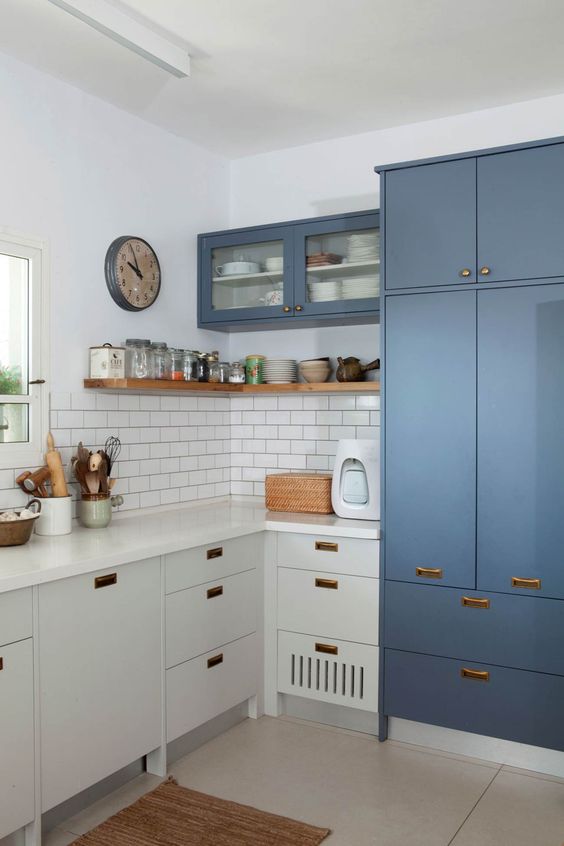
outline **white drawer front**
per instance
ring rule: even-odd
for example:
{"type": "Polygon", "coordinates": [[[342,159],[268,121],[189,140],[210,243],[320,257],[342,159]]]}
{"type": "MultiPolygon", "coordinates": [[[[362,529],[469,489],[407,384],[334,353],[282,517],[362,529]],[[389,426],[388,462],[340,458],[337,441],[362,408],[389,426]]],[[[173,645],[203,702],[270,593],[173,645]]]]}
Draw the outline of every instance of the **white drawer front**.
{"type": "Polygon", "coordinates": [[[28,639],[0,648],[0,655],[3,667],[0,671],[0,840],[34,819],[34,726],[33,703],[33,665],[32,640],[28,639]]]}
{"type": "Polygon", "coordinates": [[[173,740],[252,696],[257,693],[258,664],[256,635],[252,634],[166,671],[167,709],[167,742],[173,740]]]}
{"type": "Polygon", "coordinates": [[[280,692],[369,711],[378,712],[378,678],[379,648],[335,639],[331,640],[283,631],[278,632],[278,688],[280,692]]]}
{"type": "Polygon", "coordinates": [[[242,573],[171,594],[166,597],[166,666],[169,668],[215,648],[222,644],[238,639],[255,631],[257,622],[257,570],[250,570],[242,573]]]}
{"type": "Polygon", "coordinates": [[[374,645],[378,645],[379,580],[363,577],[278,567],[278,627],[285,630],[374,645]]]}
{"type": "Polygon", "coordinates": [[[32,602],[31,587],[19,590],[0,594],[0,645],[6,644],[32,637],[32,602]]]}
{"type": "Polygon", "coordinates": [[[374,540],[280,532],[278,536],[278,548],[277,563],[284,566],[378,578],[379,574],[379,541],[374,540]]]}
{"type": "Polygon", "coordinates": [[[232,539],[166,555],[166,594],[229,576],[256,567],[263,559],[264,534],[260,533],[232,539]]]}

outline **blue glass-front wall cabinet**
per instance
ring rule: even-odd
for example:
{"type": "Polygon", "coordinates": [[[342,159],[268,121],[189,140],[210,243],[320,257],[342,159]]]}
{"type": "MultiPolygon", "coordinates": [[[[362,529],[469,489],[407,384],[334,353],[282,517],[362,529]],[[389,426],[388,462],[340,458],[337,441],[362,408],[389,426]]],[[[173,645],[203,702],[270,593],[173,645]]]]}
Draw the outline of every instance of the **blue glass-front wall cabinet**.
{"type": "Polygon", "coordinates": [[[379,320],[380,254],[379,211],[370,211],[198,235],[199,277],[198,310],[198,326],[224,331],[321,325],[375,322],[379,320]]]}
{"type": "Polygon", "coordinates": [[[388,715],[563,750],[561,710],[564,683],[564,353],[564,139],[382,168],[383,282],[383,540],[381,711],[383,739],[388,715]]]}

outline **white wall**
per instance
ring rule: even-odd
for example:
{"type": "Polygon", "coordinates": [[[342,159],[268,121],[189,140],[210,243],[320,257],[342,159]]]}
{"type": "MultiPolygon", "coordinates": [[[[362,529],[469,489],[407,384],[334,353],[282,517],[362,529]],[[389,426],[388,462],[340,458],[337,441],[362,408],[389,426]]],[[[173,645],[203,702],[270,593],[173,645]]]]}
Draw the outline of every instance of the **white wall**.
{"type": "Polygon", "coordinates": [[[227,349],[226,336],[196,330],[196,233],[228,225],[228,165],[225,160],[123,112],[64,83],[0,54],[0,225],[48,239],[51,251],[51,281],[52,339],[51,388],[58,391],[78,390],[87,371],[89,345],[107,342],[120,343],[127,337],[148,337],[182,347],[227,349]],[[115,236],[134,233],[148,239],[160,257],[163,281],[160,296],[154,306],[140,314],[126,312],[115,305],[106,289],[103,267],[106,249],[115,236]]]}
{"type": "MultiPolygon", "coordinates": [[[[235,160],[231,166],[231,197],[230,226],[237,227],[379,207],[379,180],[374,171],[375,165],[564,135],[564,94],[513,105],[313,144],[235,160]]],[[[230,356],[236,358],[252,348],[252,352],[308,358],[317,355],[355,354],[365,358],[375,358],[379,349],[379,329],[371,325],[353,328],[310,329],[280,332],[235,334],[231,338],[230,356]]]]}

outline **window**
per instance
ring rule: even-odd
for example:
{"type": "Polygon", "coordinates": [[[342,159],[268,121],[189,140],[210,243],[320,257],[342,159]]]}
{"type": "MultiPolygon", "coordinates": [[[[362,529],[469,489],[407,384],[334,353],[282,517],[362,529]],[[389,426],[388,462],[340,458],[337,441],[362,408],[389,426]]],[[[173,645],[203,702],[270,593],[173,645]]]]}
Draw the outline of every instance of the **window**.
{"type": "Polygon", "coordinates": [[[48,406],[46,388],[40,381],[46,380],[47,353],[46,348],[48,320],[45,278],[45,245],[39,241],[14,235],[0,228],[0,468],[12,468],[41,464],[43,448],[48,422],[47,416],[48,406]]]}

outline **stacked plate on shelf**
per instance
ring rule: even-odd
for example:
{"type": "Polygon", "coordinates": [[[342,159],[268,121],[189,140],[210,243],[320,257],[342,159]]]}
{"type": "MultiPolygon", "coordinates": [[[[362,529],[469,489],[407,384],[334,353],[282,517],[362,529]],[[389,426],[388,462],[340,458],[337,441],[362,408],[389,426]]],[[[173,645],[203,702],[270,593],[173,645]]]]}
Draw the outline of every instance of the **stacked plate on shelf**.
{"type": "Polygon", "coordinates": [[[380,257],[380,247],[378,238],[376,232],[371,232],[367,233],[356,233],[348,236],[348,248],[347,253],[349,262],[363,262],[378,261],[380,257]]]}
{"type": "Polygon", "coordinates": [[[264,379],[267,384],[286,384],[296,382],[298,374],[297,361],[293,359],[271,359],[267,358],[264,362],[263,367],[264,379]]]}
{"type": "Polygon", "coordinates": [[[313,276],[308,278],[307,286],[308,302],[322,302],[338,300],[342,298],[342,287],[340,279],[321,279],[313,276]]]}
{"type": "Polygon", "coordinates": [[[375,297],[379,296],[379,276],[374,274],[362,276],[356,276],[349,279],[344,279],[342,283],[342,299],[357,299],[375,297]]]}

